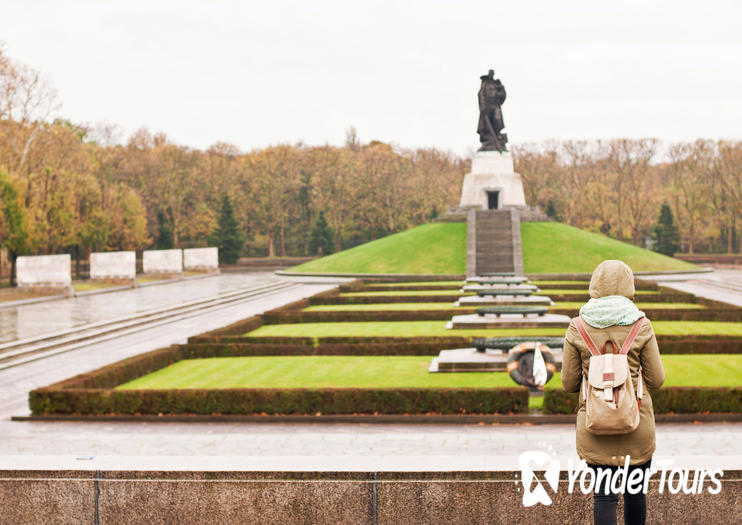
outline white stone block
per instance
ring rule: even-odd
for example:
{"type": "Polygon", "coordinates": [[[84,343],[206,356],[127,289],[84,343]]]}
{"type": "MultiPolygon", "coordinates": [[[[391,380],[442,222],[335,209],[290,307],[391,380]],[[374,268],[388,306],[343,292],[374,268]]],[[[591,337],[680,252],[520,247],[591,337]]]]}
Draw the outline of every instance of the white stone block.
{"type": "Polygon", "coordinates": [[[514,172],[512,155],[508,152],[487,151],[483,152],[477,152],[472,160],[472,171],[465,176],[462,188],[460,208],[489,209],[488,194],[491,192],[498,192],[498,209],[511,208],[524,208],[526,205],[522,182],[520,175],[514,172]]]}
{"type": "Polygon", "coordinates": [[[136,253],[133,251],[118,251],[116,252],[93,252],[90,256],[90,279],[134,279],[136,272],[136,253]]]}
{"type": "Polygon", "coordinates": [[[71,259],[69,254],[61,254],[59,255],[25,256],[21,256],[17,258],[16,278],[19,286],[71,286],[71,259]]]}
{"type": "Polygon", "coordinates": [[[172,249],[168,250],[147,250],[143,252],[143,273],[167,274],[182,273],[183,269],[183,251],[180,249],[172,249]]]}
{"type": "Polygon", "coordinates": [[[197,248],[183,249],[184,267],[185,270],[217,270],[219,266],[218,255],[218,247],[208,247],[206,248],[197,248]]]}
{"type": "Polygon", "coordinates": [[[503,174],[514,173],[514,164],[511,152],[485,151],[476,152],[472,162],[472,167],[471,172],[475,174],[503,174]]]}

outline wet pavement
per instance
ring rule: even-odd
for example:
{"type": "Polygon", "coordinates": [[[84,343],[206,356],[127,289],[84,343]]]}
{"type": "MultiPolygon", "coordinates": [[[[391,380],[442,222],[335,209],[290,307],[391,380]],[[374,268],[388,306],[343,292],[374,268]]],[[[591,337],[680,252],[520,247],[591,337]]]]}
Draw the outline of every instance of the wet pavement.
{"type": "Polygon", "coordinates": [[[91,323],[119,318],[204,298],[212,297],[242,288],[286,280],[271,273],[230,273],[195,279],[148,286],[134,289],[47,301],[38,303],[5,308],[0,308],[0,343],[16,340],[72,328],[91,323]]]}

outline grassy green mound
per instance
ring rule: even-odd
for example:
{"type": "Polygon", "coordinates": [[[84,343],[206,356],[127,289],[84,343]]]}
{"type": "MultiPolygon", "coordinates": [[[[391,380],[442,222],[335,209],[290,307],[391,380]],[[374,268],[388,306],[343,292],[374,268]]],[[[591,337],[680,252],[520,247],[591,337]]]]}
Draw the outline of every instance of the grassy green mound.
{"type": "MultiPolygon", "coordinates": [[[[292,271],[312,273],[401,274],[461,274],[465,273],[466,253],[466,223],[429,223],[294,267],[292,271]]],[[[598,234],[585,231],[562,223],[550,222],[526,223],[521,224],[524,267],[525,273],[590,273],[602,261],[608,259],[619,259],[627,263],[635,271],[693,270],[699,268],[693,264],[666,256],[598,234]]]]}
{"type": "Polygon", "coordinates": [[[429,223],[395,234],[294,267],[291,271],[314,273],[398,274],[456,275],[465,273],[466,255],[466,223],[429,223]]]}
{"type": "MultiPolygon", "coordinates": [[[[515,386],[506,372],[485,373],[429,373],[430,357],[420,356],[278,356],[274,357],[250,357],[187,359],[122,385],[118,389],[126,390],[259,388],[470,388],[515,386]]],[[[715,355],[668,355],[662,357],[667,377],[666,386],[738,386],[742,381],[742,355],[719,356],[715,355]]],[[[562,387],[558,373],[549,383],[550,388],[562,387]]]]}
{"type": "Polygon", "coordinates": [[[524,271],[528,273],[591,273],[599,263],[607,259],[619,259],[629,265],[635,272],[642,271],[692,270],[699,268],[690,263],[669,257],[598,234],[589,232],[557,222],[527,222],[521,224],[524,271]]]}
{"type": "MultiPolygon", "coordinates": [[[[265,325],[247,334],[247,336],[274,337],[449,337],[485,337],[543,335],[563,336],[567,328],[521,328],[499,329],[463,329],[449,330],[445,329],[446,321],[400,321],[398,322],[332,322],[265,325]]],[[[701,335],[742,336],[742,323],[703,321],[652,321],[656,335],[701,335]]]]}

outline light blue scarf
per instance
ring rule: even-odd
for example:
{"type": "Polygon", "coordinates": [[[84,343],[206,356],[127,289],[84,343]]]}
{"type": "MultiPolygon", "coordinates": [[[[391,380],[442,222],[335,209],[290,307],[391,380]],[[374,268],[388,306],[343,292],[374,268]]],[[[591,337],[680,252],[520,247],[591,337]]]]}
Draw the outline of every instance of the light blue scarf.
{"type": "Polygon", "coordinates": [[[615,325],[624,326],[633,324],[639,319],[646,315],[640,311],[632,301],[626,297],[618,295],[611,295],[602,297],[597,299],[593,298],[588,301],[580,310],[579,314],[586,323],[595,328],[604,328],[615,325]]]}

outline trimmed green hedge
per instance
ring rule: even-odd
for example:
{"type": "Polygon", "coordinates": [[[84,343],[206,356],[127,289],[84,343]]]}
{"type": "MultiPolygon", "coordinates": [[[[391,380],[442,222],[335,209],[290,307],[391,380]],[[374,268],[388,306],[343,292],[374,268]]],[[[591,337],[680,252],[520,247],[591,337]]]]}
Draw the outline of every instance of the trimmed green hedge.
{"type": "Polygon", "coordinates": [[[312,296],[309,300],[311,306],[318,305],[357,304],[405,303],[423,303],[436,302],[453,303],[462,295],[457,293],[449,295],[426,295],[416,296],[412,295],[400,296],[339,296],[341,295],[312,296]]]}
{"type": "MultiPolygon", "coordinates": [[[[742,309],[736,308],[674,309],[655,308],[646,310],[647,315],[654,321],[706,321],[729,322],[738,322],[742,317],[742,309]]],[[[570,317],[576,317],[579,313],[579,309],[563,308],[550,308],[549,313],[566,315],[570,317]]]]}
{"type": "MultiPolygon", "coordinates": [[[[651,393],[653,405],[655,413],[738,413],[742,412],[742,388],[734,387],[702,387],[666,387],[651,393]]],[[[575,412],[579,396],[575,393],[568,393],[560,389],[551,389],[547,388],[544,393],[543,412],[551,414],[567,414],[575,412]]]]}
{"type": "MultiPolygon", "coordinates": [[[[694,295],[680,292],[673,293],[669,292],[663,292],[658,294],[648,294],[634,297],[637,302],[652,303],[697,303],[696,299],[694,295]]],[[[581,294],[554,294],[550,293],[546,294],[541,293],[536,295],[547,295],[555,302],[587,302],[590,298],[589,293],[581,294]]],[[[312,302],[311,304],[316,304],[312,302]]]]}
{"type": "MultiPolygon", "coordinates": [[[[260,337],[230,336],[216,337],[197,336],[189,338],[188,345],[196,345],[210,354],[202,355],[200,349],[188,357],[215,357],[210,353],[224,351],[226,355],[298,355],[303,353],[307,355],[367,355],[362,353],[368,348],[369,355],[436,355],[441,349],[465,348],[471,346],[473,338],[460,336],[440,337],[319,337],[321,338],[268,336],[260,337]],[[263,354],[249,348],[265,346],[271,353],[263,354]],[[278,346],[282,346],[288,349],[286,354],[275,353],[278,346]],[[240,350],[219,350],[219,348],[234,346],[240,350]]],[[[706,336],[687,336],[668,335],[656,337],[662,354],[742,354],[742,337],[706,336]]]]}
{"type": "MultiPolygon", "coordinates": [[[[306,311],[286,310],[266,312],[263,316],[264,324],[278,324],[332,322],[355,322],[370,321],[383,322],[406,321],[450,320],[453,315],[475,314],[476,308],[458,308],[460,309],[419,310],[341,311],[306,311]]],[[[715,309],[660,309],[648,310],[651,319],[657,321],[708,321],[735,322],[742,318],[742,309],[735,308],[715,309]]],[[[565,315],[573,317],[578,316],[579,310],[570,308],[549,308],[549,313],[565,315]]]]}
{"type": "Polygon", "coordinates": [[[525,387],[478,389],[235,389],[213,390],[136,390],[126,391],[95,389],[58,389],[44,388],[30,391],[29,403],[33,414],[128,415],[189,414],[431,414],[488,414],[527,413],[529,394],[525,387]]]}
{"type": "Polygon", "coordinates": [[[429,284],[425,285],[409,285],[397,287],[378,285],[366,285],[356,288],[351,288],[344,285],[340,286],[340,291],[344,293],[347,292],[370,292],[393,291],[421,291],[444,290],[449,290],[456,291],[460,290],[463,285],[463,280],[462,284],[454,285],[449,284],[433,285],[429,284]]]}

